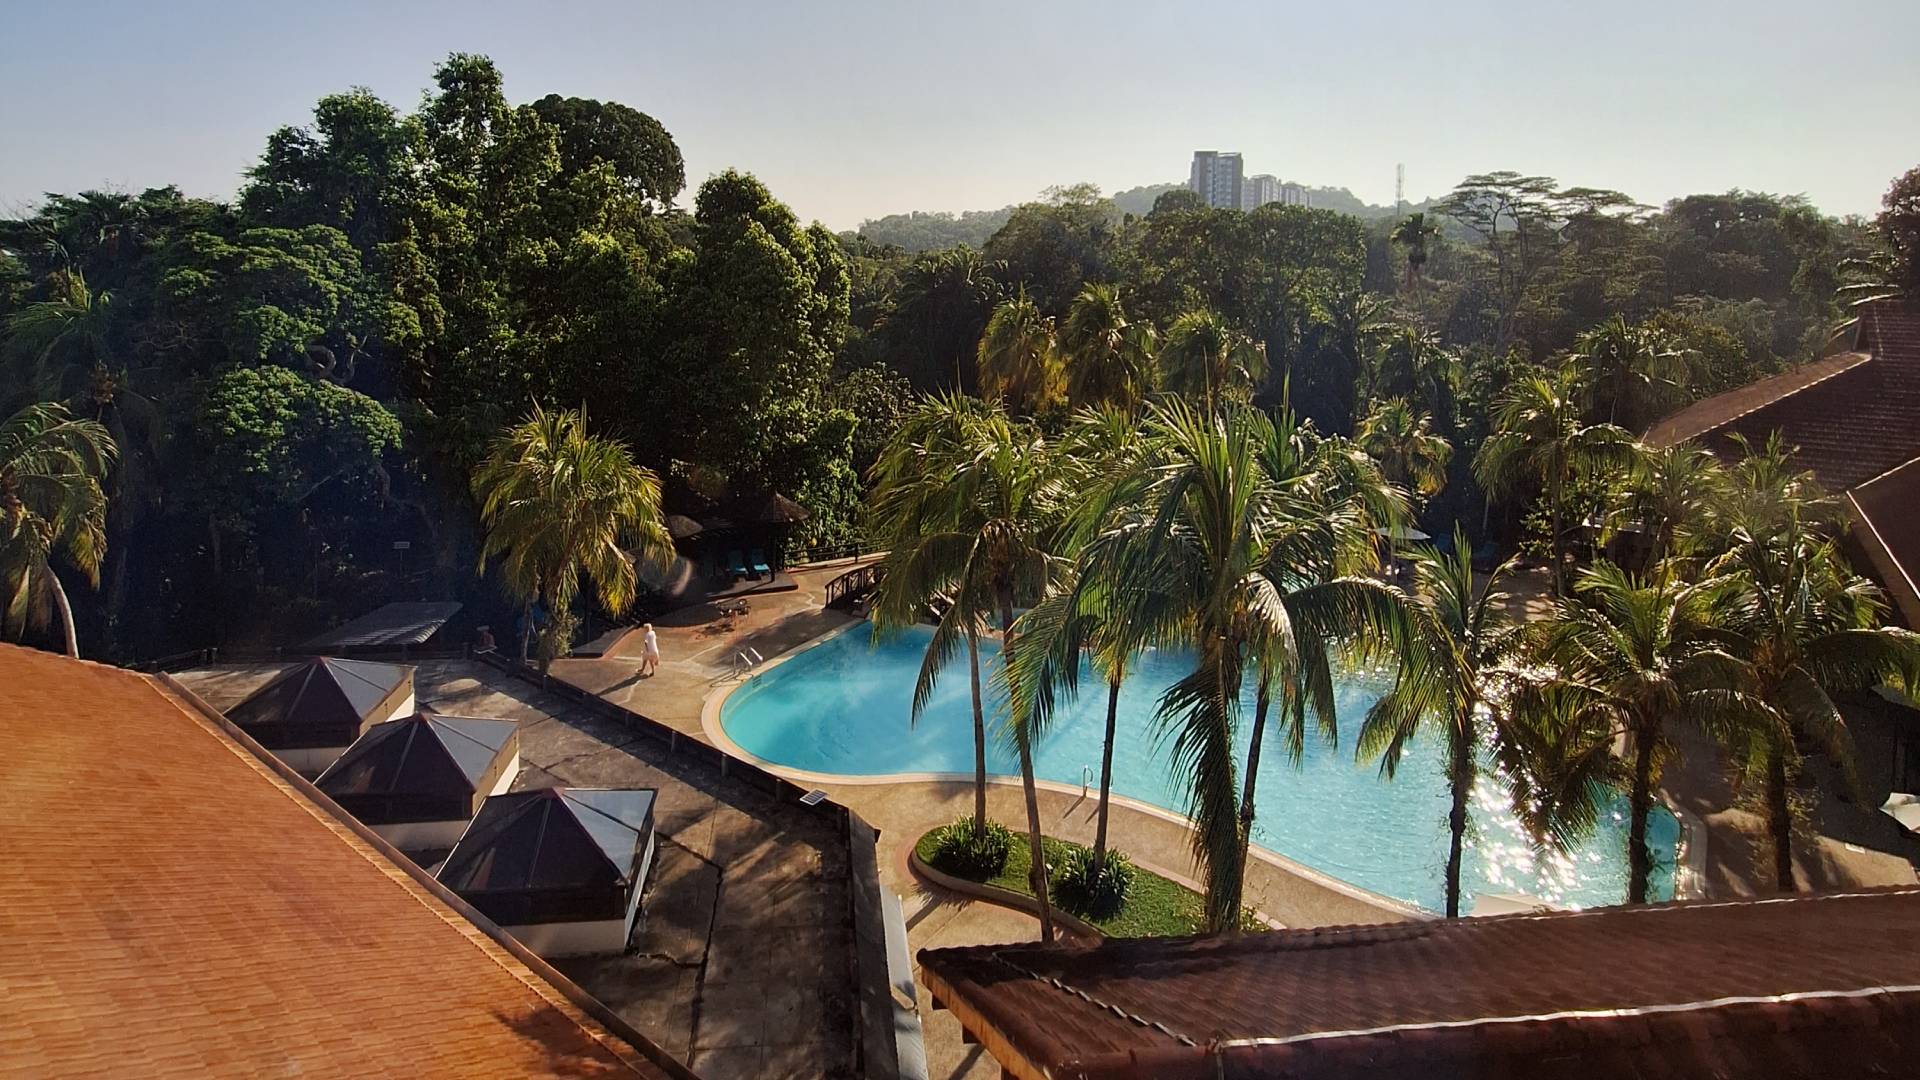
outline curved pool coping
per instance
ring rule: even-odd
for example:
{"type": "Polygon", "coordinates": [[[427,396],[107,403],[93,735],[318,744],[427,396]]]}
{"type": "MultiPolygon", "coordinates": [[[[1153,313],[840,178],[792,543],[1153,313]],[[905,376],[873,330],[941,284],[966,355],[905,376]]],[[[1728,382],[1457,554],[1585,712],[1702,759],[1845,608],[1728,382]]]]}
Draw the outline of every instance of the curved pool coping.
{"type": "MultiPolygon", "coordinates": [[[[806,783],[864,786],[921,782],[974,783],[974,772],[912,772],[881,774],[837,774],[798,769],[763,758],[736,743],[725,730],[720,717],[727,698],[751,679],[841,635],[870,624],[864,618],[826,632],[755,667],[750,674],[715,689],[702,701],[701,724],[705,737],[722,752],[788,779],[806,783]]],[[[1391,921],[1434,920],[1443,916],[1416,905],[1351,883],[1253,842],[1248,849],[1260,861],[1307,884],[1378,911],[1391,921]]],[[[1697,898],[1704,865],[1705,832],[1692,817],[1662,791],[1661,801],[1674,815],[1681,831],[1676,852],[1675,900],[1697,898]]],[[[1112,803],[1190,830],[1194,825],[1191,818],[1155,804],[1116,792],[1109,795],[1112,803]]],[[[1036,787],[1073,797],[1085,792],[1066,783],[1036,778],[1036,787]]],[[[988,783],[1018,788],[1022,786],[1020,777],[989,772],[988,783]]]]}

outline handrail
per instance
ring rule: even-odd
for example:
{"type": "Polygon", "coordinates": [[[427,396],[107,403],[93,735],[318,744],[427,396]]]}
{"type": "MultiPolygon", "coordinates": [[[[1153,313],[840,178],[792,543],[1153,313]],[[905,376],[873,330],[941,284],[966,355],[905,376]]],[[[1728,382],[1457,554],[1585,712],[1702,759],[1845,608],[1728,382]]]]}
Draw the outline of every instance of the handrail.
{"type": "Polygon", "coordinates": [[[828,582],[825,592],[825,606],[831,608],[848,606],[876,588],[884,574],[883,563],[873,562],[860,565],[846,571],[828,582]]]}

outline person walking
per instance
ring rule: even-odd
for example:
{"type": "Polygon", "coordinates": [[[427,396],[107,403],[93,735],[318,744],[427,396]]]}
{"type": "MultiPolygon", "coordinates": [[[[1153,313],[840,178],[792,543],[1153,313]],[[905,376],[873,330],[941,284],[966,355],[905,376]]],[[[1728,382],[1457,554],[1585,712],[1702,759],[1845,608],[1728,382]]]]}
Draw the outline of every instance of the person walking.
{"type": "Polygon", "coordinates": [[[643,677],[649,677],[656,673],[660,658],[660,653],[657,635],[652,624],[648,623],[643,625],[643,655],[639,674],[643,677]]]}

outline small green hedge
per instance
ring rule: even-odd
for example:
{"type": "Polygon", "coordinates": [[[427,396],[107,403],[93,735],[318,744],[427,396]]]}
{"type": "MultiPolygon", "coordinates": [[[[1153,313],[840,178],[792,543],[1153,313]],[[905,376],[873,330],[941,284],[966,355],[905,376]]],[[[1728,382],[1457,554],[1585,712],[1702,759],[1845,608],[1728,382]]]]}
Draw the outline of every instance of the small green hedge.
{"type": "Polygon", "coordinates": [[[1005,825],[991,821],[986,822],[983,830],[977,829],[975,819],[968,817],[931,831],[922,841],[921,858],[930,865],[944,872],[967,880],[984,881],[995,877],[1005,868],[1015,838],[1005,825]]]}
{"type": "MultiPolygon", "coordinates": [[[[1157,874],[1128,865],[1134,875],[1123,905],[1104,914],[1080,906],[1060,888],[1060,869],[1078,862],[1091,862],[1091,851],[1082,845],[1042,837],[1055,883],[1049,892],[1056,904],[1112,937],[1135,937],[1201,933],[1205,924],[1202,898],[1190,889],[1157,874]]],[[[1032,896],[1027,880],[1031,865],[1026,836],[997,826],[1009,839],[1009,851],[1004,865],[998,873],[985,876],[959,873],[936,861],[937,838],[953,825],[927,832],[916,845],[916,854],[931,866],[958,877],[1032,896]]]]}

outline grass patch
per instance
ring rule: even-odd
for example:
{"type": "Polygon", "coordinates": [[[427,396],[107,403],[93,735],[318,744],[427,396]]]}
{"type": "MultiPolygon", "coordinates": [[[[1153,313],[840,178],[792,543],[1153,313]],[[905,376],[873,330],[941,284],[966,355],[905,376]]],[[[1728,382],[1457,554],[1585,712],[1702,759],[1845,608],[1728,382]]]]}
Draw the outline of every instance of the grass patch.
{"type": "MultiPolygon", "coordinates": [[[[1188,888],[1145,869],[1136,868],[1136,875],[1126,900],[1119,910],[1101,918],[1066,908],[1110,937],[1136,937],[1193,934],[1204,930],[1204,910],[1201,896],[1188,888]]],[[[1014,832],[1006,864],[999,874],[988,878],[967,878],[1029,896],[1033,895],[1027,880],[1031,865],[1030,852],[1025,833],[1014,832]]],[[[1078,845],[1043,836],[1050,870],[1058,868],[1078,845]]],[[[932,832],[920,838],[915,849],[921,860],[930,863],[935,844],[932,832]]]]}

